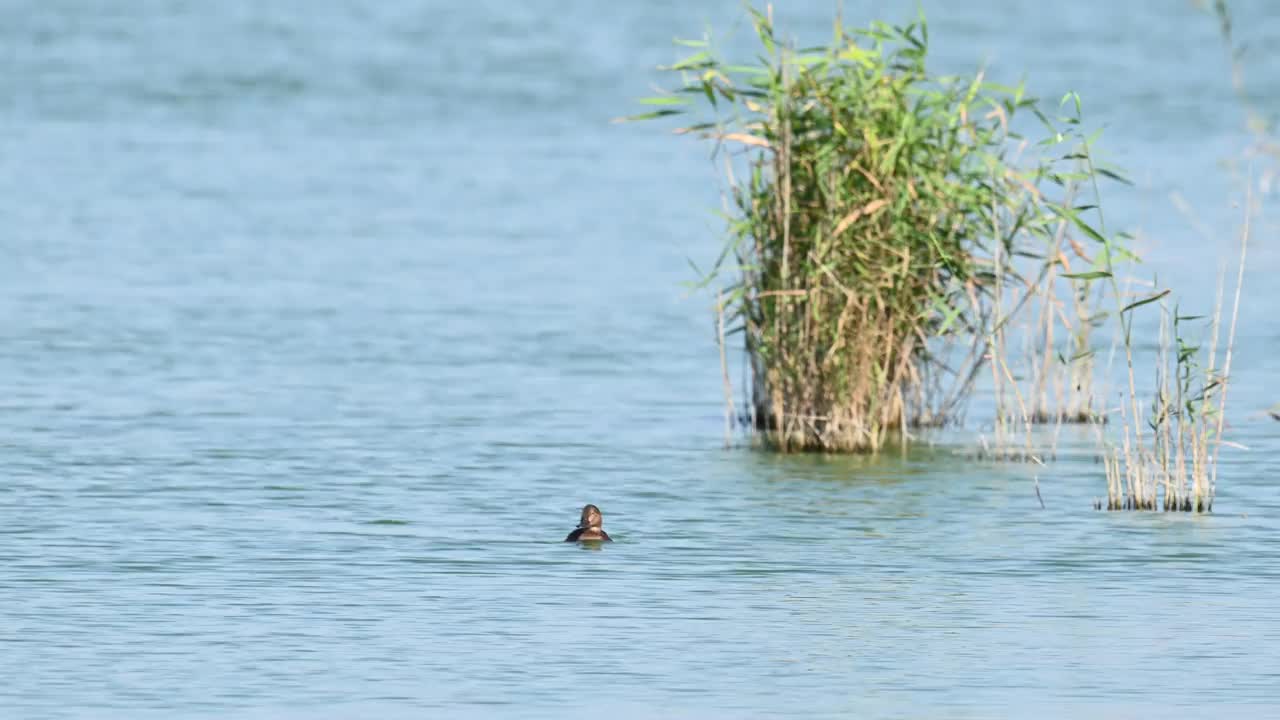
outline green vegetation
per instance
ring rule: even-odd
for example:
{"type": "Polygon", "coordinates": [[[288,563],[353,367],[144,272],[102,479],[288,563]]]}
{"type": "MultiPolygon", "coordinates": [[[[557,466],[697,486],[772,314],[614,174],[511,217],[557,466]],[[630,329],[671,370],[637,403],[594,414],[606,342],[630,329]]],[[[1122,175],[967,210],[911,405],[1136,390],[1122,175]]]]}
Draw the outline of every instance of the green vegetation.
{"type": "Polygon", "coordinates": [[[771,15],[750,10],[762,53],[757,65],[734,65],[721,61],[709,39],[683,42],[694,54],[664,69],[681,78],[673,93],[645,100],[657,109],[630,119],[645,119],[702,109],[707,115],[678,130],[714,140],[727,177],[728,231],[725,249],[704,283],[730,278],[719,294],[727,334],[742,333],[752,374],[748,422],[764,445],[778,450],[877,451],[894,437],[906,440],[912,428],[955,422],[984,362],[989,362],[998,398],[997,446],[1009,415],[1004,398],[1012,390],[1022,422],[1092,419],[1091,362],[1090,331],[1101,319],[1092,310],[1096,289],[1122,251],[1103,234],[1096,202],[1078,205],[1081,194],[1097,195],[1097,177],[1115,174],[1094,164],[1080,126],[1080,98],[1070,95],[1059,105],[1071,114],[1051,120],[1020,87],[989,84],[982,76],[933,76],[927,72],[928,29],[923,17],[903,28],[875,22],[863,31],[836,25],[831,44],[797,50],[777,34],[771,15]],[[1022,322],[1036,340],[1028,361],[1034,372],[1033,386],[1023,393],[1007,358],[1006,331],[1022,322]],[[1047,140],[1033,144],[1016,133],[1014,121],[1030,114],[1048,130],[1047,140]],[[1069,295],[1072,313],[1063,312],[1061,295],[1069,295]],[[1078,392],[1050,392],[1055,383],[1078,392]],[[1096,246],[1090,255],[1077,237],[1096,246]]]}

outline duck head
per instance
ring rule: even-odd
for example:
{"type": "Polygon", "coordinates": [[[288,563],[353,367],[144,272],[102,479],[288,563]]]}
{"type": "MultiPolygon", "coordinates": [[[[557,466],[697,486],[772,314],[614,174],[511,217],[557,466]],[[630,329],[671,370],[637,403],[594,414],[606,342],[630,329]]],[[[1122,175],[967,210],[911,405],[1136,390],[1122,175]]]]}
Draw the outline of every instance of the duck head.
{"type": "Polygon", "coordinates": [[[602,524],[602,514],[597,506],[593,504],[588,504],[582,509],[580,521],[577,527],[581,529],[601,528],[602,524]]]}

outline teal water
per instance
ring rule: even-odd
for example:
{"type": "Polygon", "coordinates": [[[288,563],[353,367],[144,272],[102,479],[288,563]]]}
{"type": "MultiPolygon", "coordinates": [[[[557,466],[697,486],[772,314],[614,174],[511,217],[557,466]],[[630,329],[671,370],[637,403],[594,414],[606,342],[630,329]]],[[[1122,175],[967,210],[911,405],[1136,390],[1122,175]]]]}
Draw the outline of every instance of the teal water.
{"type": "MultiPolygon", "coordinates": [[[[684,297],[688,257],[704,262],[717,250],[716,194],[706,148],[667,136],[661,126],[611,126],[655,80],[648,68],[675,58],[669,39],[739,18],[737,2],[547,3],[16,2],[0,8],[0,218],[0,715],[17,718],[346,717],[1100,717],[1275,716],[1280,710],[1278,425],[1258,412],[1276,402],[1275,223],[1263,204],[1250,257],[1229,437],[1250,450],[1225,452],[1213,516],[1092,512],[1104,485],[1089,433],[1066,433],[1060,460],[1043,469],[963,460],[991,409],[976,399],[969,429],[908,455],[871,459],[783,458],[722,446],[721,385],[707,296],[684,297]],[[600,505],[615,543],[595,551],[560,544],[586,501],[600,505]]],[[[963,70],[987,61],[996,77],[1025,77],[1047,97],[1078,89],[1108,155],[1130,169],[1138,185],[1109,191],[1111,223],[1139,229],[1149,268],[1194,306],[1211,307],[1218,260],[1230,256],[1240,184],[1223,165],[1249,144],[1213,21],[1187,3],[1077,2],[1055,7],[991,0],[973,5],[929,2],[938,67],[963,70]],[[1173,190],[1190,199],[1212,236],[1202,239],[1168,201],[1173,190]]],[[[1234,3],[1254,93],[1265,105],[1277,92],[1280,12],[1258,0],[1234,3]]],[[[812,2],[780,13],[799,36],[823,34],[834,5],[812,2]]],[[[872,3],[844,2],[851,23],[872,18],[872,3]]]]}

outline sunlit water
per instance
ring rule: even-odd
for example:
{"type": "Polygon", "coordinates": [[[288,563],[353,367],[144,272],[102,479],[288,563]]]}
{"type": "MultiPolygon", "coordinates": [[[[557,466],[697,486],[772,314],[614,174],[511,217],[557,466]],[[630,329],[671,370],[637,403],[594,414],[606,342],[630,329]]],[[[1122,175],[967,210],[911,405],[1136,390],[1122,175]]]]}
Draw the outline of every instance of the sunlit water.
{"type": "MultiPolygon", "coordinates": [[[[782,458],[722,447],[721,386],[707,295],[684,296],[688,257],[704,263],[717,249],[716,191],[706,149],[654,126],[610,126],[655,79],[648,68],[675,57],[668,40],[739,19],[737,3],[340,3],[8,2],[0,26],[0,219],[0,715],[7,717],[806,717],[1140,717],[1162,704],[1175,716],[1280,714],[1280,562],[1275,423],[1258,412],[1275,402],[1274,220],[1258,218],[1236,361],[1231,438],[1251,449],[1225,453],[1213,516],[1092,512],[1091,500],[1105,491],[1090,432],[1067,432],[1059,461],[1045,468],[964,461],[990,411],[977,401],[970,427],[904,459],[782,458]],[[600,504],[615,544],[592,550],[560,543],[584,502],[600,504]]],[[[1242,184],[1222,167],[1248,144],[1213,21],[1191,5],[1097,2],[929,4],[938,67],[1026,79],[1048,97],[1079,89],[1107,154],[1129,168],[1138,186],[1110,191],[1109,223],[1140,230],[1149,268],[1201,311],[1211,306],[1219,259],[1229,257],[1242,184]],[[1204,240],[1167,199],[1178,190],[1212,234],[1204,240]]],[[[1260,0],[1235,4],[1242,38],[1260,49],[1279,47],[1277,12],[1260,0]]],[[[833,6],[818,2],[781,13],[797,35],[823,34],[833,6]]],[[[1261,100],[1277,97],[1275,60],[1260,50],[1248,69],[1261,100]]],[[[871,3],[844,2],[850,22],[870,20],[871,3]]]]}

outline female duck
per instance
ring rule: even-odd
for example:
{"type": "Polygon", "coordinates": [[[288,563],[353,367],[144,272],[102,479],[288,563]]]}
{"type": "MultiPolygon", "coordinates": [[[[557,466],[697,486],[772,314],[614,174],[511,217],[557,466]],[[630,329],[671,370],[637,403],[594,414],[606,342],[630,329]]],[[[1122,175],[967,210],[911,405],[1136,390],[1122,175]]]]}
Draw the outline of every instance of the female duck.
{"type": "Polygon", "coordinates": [[[582,509],[580,521],[576,529],[566,537],[565,542],[596,541],[611,542],[612,540],[602,528],[602,514],[598,507],[592,504],[588,504],[582,509]]]}

